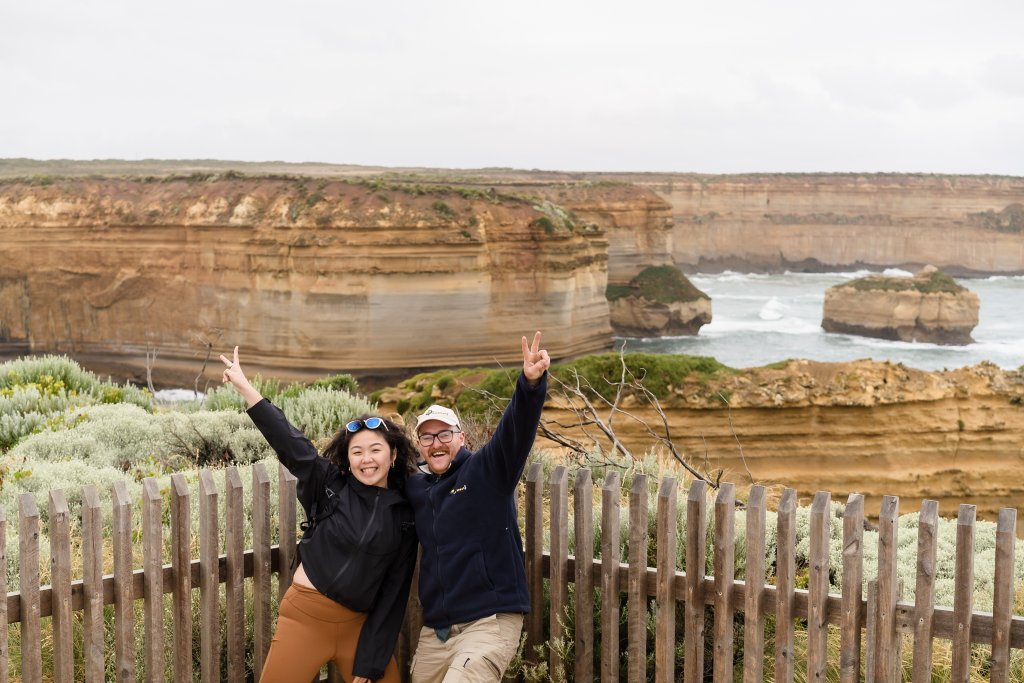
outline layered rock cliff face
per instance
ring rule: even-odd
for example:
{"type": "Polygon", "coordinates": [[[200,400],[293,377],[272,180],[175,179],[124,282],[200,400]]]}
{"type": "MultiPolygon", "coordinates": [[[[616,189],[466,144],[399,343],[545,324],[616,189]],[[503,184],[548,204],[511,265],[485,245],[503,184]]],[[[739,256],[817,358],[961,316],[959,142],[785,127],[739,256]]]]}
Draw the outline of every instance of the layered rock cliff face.
{"type": "Polygon", "coordinates": [[[671,203],[674,221],[674,258],[686,270],[708,271],[848,270],[864,267],[904,267],[912,270],[930,263],[951,274],[1024,274],[1024,177],[900,175],[788,174],[701,176],[690,174],[617,174],[606,177],[638,184],[654,191],[671,203]]]}
{"type": "Polygon", "coordinates": [[[519,356],[518,337],[535,329],[558,330],[547,346],[556,357],[591,352],[610,346],[606,285],[607,240],[598,227],[571,230],[525,201],[497,193],[393,188],[379,184],[291,178],[188,178],[155,180],[67,180],[0,183],[0,340],[10,353],[66,352],[95,368],[129,371],[140,378],[148,349],[159,353],[153,372],[157,381],[179,382],[196,376],[208,351],[220,352],[238,343],[250,367],[283,377],[298,378],[333,373],[514,362],[519,356]]]}
{"type": "Polygon", "coordinates": [[[822,326],[826,332],[841,333],[910,342],[927,342],[952,345],[964,345],[972,342],[971,333],[979,320],[980,300],[976,294],[957,284],[949,277],[929,265],[911,278],[901,277],[870,276],[831,287],[825,293],[822,326]]]}
{"type": "MultiPolygon", "coordinates": [[[[749,369],[713,382],[697,377],[675,388],[672,396],[662,401],[673,439],[692,464],[712,472],[722,469],[727,481],[794,487],[806,502],[817,490],[831,491],[835,500],[844,501],[851,491],[865,494],[868,514],[877,515],[882,495],[900,496],[902,512],[918,510],[922,498],[940,499],[943,515],[955,515],[958,503],[977,504],[980,517],[992,519],[1001,507],[1024,507],[1024,373],[986,364],[944,372],[924,372],[896,364],[865,361],[842,363],[791,361],[779,367],[749,369]]],[[[616,419],[616,434],[637,453],[657,445],[635,422],[616,419]]],[[[565,425],[576,419],[552,390],[543,417],[565,425]]],[[[661,416],[650,407],[628,402],[626,408],[652,425],[661,425],[661,416]]]]}

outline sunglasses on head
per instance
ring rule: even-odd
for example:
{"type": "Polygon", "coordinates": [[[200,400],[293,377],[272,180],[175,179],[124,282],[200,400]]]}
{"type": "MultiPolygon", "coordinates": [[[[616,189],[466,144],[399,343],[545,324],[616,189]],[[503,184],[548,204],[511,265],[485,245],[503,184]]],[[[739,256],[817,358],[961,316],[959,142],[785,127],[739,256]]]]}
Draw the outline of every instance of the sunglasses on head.
{"type": "Polygon", "coordinates": [[[347,431],[351,433],[357,432],[365,426],[367,428],[373,430],[377,429],[383,426],[384,430],[388,432],[388,428],[383,418],[377,417],[370,417],[360,420],[355,420],[348,422],[345,426],[347,431]]]}

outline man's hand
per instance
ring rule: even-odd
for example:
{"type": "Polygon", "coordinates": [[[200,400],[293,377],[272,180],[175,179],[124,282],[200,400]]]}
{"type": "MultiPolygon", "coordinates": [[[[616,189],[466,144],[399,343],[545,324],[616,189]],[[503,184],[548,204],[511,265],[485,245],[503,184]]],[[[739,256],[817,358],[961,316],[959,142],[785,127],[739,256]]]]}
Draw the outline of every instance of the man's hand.
{"type": "Polygon", "coordinates": [[[522,336],[523,366],[523,374],[531,385],[535,385],[548,369],[550,365],[550,358],[547,350],[539,348],[540,344],[541,332],[537,331],[534,336],[532,345],[528,345],[526,336],[522,336]]]}

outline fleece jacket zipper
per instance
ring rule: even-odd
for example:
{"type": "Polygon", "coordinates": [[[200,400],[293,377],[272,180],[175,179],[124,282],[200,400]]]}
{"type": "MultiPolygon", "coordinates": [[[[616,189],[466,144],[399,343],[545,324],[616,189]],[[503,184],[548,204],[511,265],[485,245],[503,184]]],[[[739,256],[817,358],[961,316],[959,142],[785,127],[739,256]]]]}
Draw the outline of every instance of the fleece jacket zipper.
{"type": "Polygon", "coordinates": [[[380,491],[376,491],[374,497],[374,501],[370,516],[357,543],[355,551],[349,556],[343,566],[339,569],[330,585],[335,586],[340,578],[348,568],[356,556],[362,549],[367,535],[372,527],[377,511],[380,498],[380,491]]]}

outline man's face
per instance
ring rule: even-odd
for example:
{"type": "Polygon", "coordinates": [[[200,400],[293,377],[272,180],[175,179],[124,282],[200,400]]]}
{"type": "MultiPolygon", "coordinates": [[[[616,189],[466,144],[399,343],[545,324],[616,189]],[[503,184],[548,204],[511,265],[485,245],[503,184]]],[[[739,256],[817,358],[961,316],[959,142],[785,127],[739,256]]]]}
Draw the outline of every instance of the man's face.
{"type": "Polygon", "coordinates": [[[419,427],[417,434],[417,442],[420,454],[426,462],[429,470],[435,474],[440,474],[446,471],[464,443],[465,438],[460,429],[439,420],[428,420],[419,427]],[[444,439],[449,439],[448,443],[444,443],[444,439]]]}

